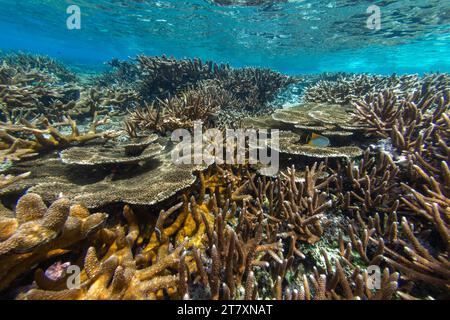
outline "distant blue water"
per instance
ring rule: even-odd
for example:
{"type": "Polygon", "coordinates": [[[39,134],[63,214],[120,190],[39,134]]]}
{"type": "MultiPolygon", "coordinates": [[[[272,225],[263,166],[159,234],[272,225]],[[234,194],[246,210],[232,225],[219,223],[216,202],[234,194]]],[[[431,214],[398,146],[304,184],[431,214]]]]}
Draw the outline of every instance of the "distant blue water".
{"type": "Polygon", "coordinates": [[[329,0],[324,1],[300,0],[257,7],[221,7],[204,0],[181,1],[177,0],[156,1],[148,0],[110,0],[88,1],[46,0],[34,1],[0,0],[0,50],[20,50],[49,55],[71,64],[92,69],[101,67],[103,62],[116,58],[124,59],[143,53],[151,55],[164,54],[177,57],[198,57],[219,62],[227,62],[234,66],[258,66],[269,67],[289,74],[331,71],[362,72],[386,74],[393,73],[420,73],[433,71],[450,72],[450,0],[375,1],[329,0]],[[68,30],[66,26],[66,8],[73,3],[81,8],[81,30],[68,30]],[[370,4],[377,4],[381,10],[381,27],[380,31],[367,29],[366,22],[369,15],[365,12],[370,4]]]}

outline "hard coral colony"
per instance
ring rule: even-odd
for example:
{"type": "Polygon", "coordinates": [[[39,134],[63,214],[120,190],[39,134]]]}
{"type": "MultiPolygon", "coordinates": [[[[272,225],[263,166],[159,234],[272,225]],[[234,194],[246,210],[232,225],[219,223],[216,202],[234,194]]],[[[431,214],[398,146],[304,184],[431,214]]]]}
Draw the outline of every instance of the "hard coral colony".
{"type": "Polygon", "coordinates": [[[195,60],[142,56],[130,61],[111,60],[111,71],[83,80],[59,63],[46,57],[23,54],[3,56],[0,71],[0,154],[3,162],[0,178],[0,294],[7,299],[244,299],[313,300],[446,299],[450,291],[450,200],[449,138],[450,132],[450,78],[446,73],[420,76],[327,75],[323,77],[291,77],[266,69],[233,67],[195,60]],[[176,166],[169,157],[174,146],[168,135],[177,128],[192,130],[195,121],[202,121],[206,128],[280,129],[280,173],[268,177],[259,165],[247,164],[235,165],[225,164],[176,166]],[[297,105],[280,109],[279,91],[302,82],[309,83],[297,105]],[[79,286],[68,286],[71,266],[79,270],[79,286]],[[374,288],[370,281],[374,267],[380,271],[378,287],[374,288]]]}

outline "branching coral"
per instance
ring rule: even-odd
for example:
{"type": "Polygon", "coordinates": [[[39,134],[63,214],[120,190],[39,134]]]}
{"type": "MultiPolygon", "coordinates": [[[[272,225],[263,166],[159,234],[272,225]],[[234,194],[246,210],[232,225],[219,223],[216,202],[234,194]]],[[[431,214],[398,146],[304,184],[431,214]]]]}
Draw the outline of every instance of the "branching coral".
{"type": "Polygon", "coordinates": [[[67,82],[74,82],[78,80],[77,76],[60,62],[47,56],[37,55],[26,53],[18,53],[10,54],[0,57],[0,61],[6,62],[8,64],[14,67],[17,67],[26,70],[37,70],[48,73],[57,77],[60,81],[67,82]]]}
{"type": "Polygon", "coordinates": [[[149,266],[144,268],[138,268],[133,253],[140,233],[136,218],[130,207],[124,207],[124,214],[127,219],[128,226],[118,226],[112,229],[105,229],[100,232],[98,238],[108,239],[99,241],[105,248],[90,247],[86,254],[80,279],[80,286],[76,288],[58,288],[58,283],[47,278],[39,282],[39,273],[36,273],[36,287],[21,295],[19,299],[82,299],[86,300],[127,299],[155,299],[158,291],[177,286],[177,277],[169,274],[169,269],[179,263],[183,245],[175,249],[149,266]],[[43,288],[42,282],[49,284],[43,288]],[[101,257],[98,251],[104,251],[101,257]]]}
{"type": "Polygon", "coordinates": [[[108,122],[108,117],[98,120],[95,116],[87,133],[80,133],[75,121],[68,117],[64,123],[56,124],[59,126],[70,126],[71,134],[63,134],[45,118],[39,119],[32,123],[22,119],[23,124],[19,125],[0,123],[0,127],[1,155],[4,159],[19,160],[24,157],[31,156],[43,151],[60,150],[68,147],[76,143],[83,143],[97,139],[110,139],[118,136],[117,132],[110,131],[98,133],[96,128],[108,122]]]}
{"type": "Polygon", "coordinates": [[[87,209],[79,205],[71,205],[69,201],[63,198],[56,201],[47,209],[40,196],[29,192],[18,201],[15,214],[5,210],[1,210],[0,225],[1,232],[0,245],[0,290],[4,289],[13,281],[41,261],[63,254],[73,246],[90,235],[100,227],[107,217],[106,213],[98,213],[90,215],[87,209]]]}
{"type": "Polygon", "coordinates": [[[448,158],[448,95],[446,91],[440,92],[426,84],[420,91],[416,91],[405,99],[399,99],[392,91],[386,91],[376,96],[367,96],[365,101],[356,103],[361,120],[371,126],[366,130],[369,134],[390,138],[394,147],[392,157],[382,152],[375,158],[370,158],[368,150],[363,160],[356,169],[353,163],[345,165],[347,174],[339,174],[337,190],[349,189],[345,195],[341,192],[342,209],[356,217],[356,223],[348,230],[351,241],[347,250],[340,250],[348,259],[352,247],[356,248],[363,261],[377,264],[385,263],[401,273],[401,279],[407,282],[401,289],[399,295],[405,299],[411,299],[416,296],[423,297],[419,286],[427,285],[431,288],[438,288],[435,296],[445,295],[449,288],[448,259],[449,245],[448,208],[449,175],[447,166],[448,158]],[[362,240],[358,240],[358,233],[362,240]]]}
{"type": "Polygon", "coordinates": [[[190,89],[183,92],[178,96],[163,100],[158,100],[157,104],[146,105],[146,109],[138,108],[131,113],[127,121],[128,125],[139,128],[141,130],[149,130],[161,133],[170,132],[174,130],[182,128],[191,129],[194,125],[194,121],[202,121],[205,126],[214,121],[216,114],[221,107],[225,107],[222,103],[229,103],[222,93],[215,87],[211,87],[206,83],[197,89],[190,89]]]}
{"type": "Polygon", "coordinates": [[[12,123],[16,123],[22,116],[28,119],[45,114],[52,114],[51,105],[54,100],[67,101],[78,89],[72,85],[62,84],[55,84],[55,80],[51,75],[35,70],[25,70],[7,65],[5,62],[0,67],[0,104],[3,115],[2,116],[3,120],[12,123]]]}
{"type": "Polygon", "coordinates": [[[398,196],[396,194],[399,190],[399,184],[398,179],[399,169],[388,154],[382,153],[377,157],[371,157],[369,150],[366,150],[363,157],[358,164],[352,161],[343,168],[338,169],[336,174],[337,178],[337,193],[344,206],[343,209],[350,213],[359,213],[365,216],[371,212],[392,212],[397,211],[399,204],[398,196]]]}
{"type": "Polygon", "coordinates": [[[390,88],[401,94],[406,95],[420,86],[421,79],[415,75],[411,75],[399,76],[395,75],[389,76],[372,76],[364,74],[356,74],[358,75],[345,76],[339,77],[336,81],[321,80],[306,89],[303,100],[307,102],[325,102],[339,104],[348,104],[369,94],[390,88]]]}
{"type": "Polygon", "coordinates": [[[233,94],[238,103],[240,109],[245,109],[255,111],[274,99],[277,92],[281,89],[297,81],[293,78],[277,73],[268,69],[254,68],[244,68],[242,69],[234,69],[225,77],[220,78],[220,86],[224,89],[233,94]]]}
{"type": "Polygon", "coordinates": [[[138,97],[136,92],[131,89],[126,89],[119,87],[109,87],[107,88],[92,88],[82,91],[78,100],[72,100],[66,104],[64,104],[59,101],[55,102],[55,107],[58,107],[66,113],[63,113],[74,117],[87,116],[92,116],[96,114],[107,114],[111,116],[118,113],[125,113],[126,108],[130,106],[137,101],[138,97]],[[116,106],[119,111],[113,111],[116,106]]]}
{"type": "Polygon", "coordinates": [[[138,56],[137,58],[141,72],[140,94],[145,100],[150,101],[156,98],[164,99],[176,95],[182,91],[194,86],[199,81],[208,79],[217,78],[227,74],[230,68],[228,65],[218,65],[210,61],[204,63],[198,59],[188,60],[190,59],[178,60],[164,56],[158,57],[138,56]]]}

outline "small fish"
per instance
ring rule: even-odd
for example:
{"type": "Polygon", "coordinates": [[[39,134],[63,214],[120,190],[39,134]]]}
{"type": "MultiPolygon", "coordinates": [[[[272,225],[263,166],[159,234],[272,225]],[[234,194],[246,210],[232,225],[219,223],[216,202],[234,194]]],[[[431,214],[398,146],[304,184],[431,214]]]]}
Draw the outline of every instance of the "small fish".
{"type": "Polygon", "coordinates": [[[330,141],[327,137],[314,133],[313,132],[310,138],[309,137],[308,145],[310,145],[318,147],[327,147],[330,145],[330,141]]]}

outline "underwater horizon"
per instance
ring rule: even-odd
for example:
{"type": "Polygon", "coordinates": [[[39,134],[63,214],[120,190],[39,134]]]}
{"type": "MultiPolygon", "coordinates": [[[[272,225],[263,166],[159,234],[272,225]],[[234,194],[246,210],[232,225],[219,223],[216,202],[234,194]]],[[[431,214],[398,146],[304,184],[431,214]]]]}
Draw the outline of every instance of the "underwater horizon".
{"type": "Polygon", "coordinates": [[[297,312],[299,304],[285,304],[291,300],[450,300],[450,1],[430,0],[359,0],[97,0],[0,0],[0,125],[0,300],[191,300],[195,302],[152,305],[169,315],[205,317],[219,313],[218,305],[228,315],[279,317],[285,311],[297,312]],[[231,304],[212,304],[212,300],[236,300],[231,304]]]}
{"type": "Polygon", "coordinates": [[[222,63],[229,63],[234,67],[253,66],[266,67],[288,74],[331,72],[364,72],[382,74],[400,73],[448,72],[450,68],[449,30],[450,26],[450,11],[448,2],[444,0],[422,1],[319,1],[315,0],[295,1],[255,1],[258,5],[219,5],[207,0],[125,1],[45,1],[41,0],[17,1],[0,0],[0,28],[7,31],[0,34],[1,50],[20,50],[37,54],[45,54],[81,68],[99,70],[103,63],[114,58],[125,59],[141,54],[152,55],[164,54],[178,58],[200,58],[222,63]],[[66,27],[67,7],[72,4],[79,5],[82,17],[80,30],[70,30],[66,27]],[[366,12],[369,6],[378,4],[381,8],[381,29],[368,29],[366,21],[370,15],[366,12]]]}

